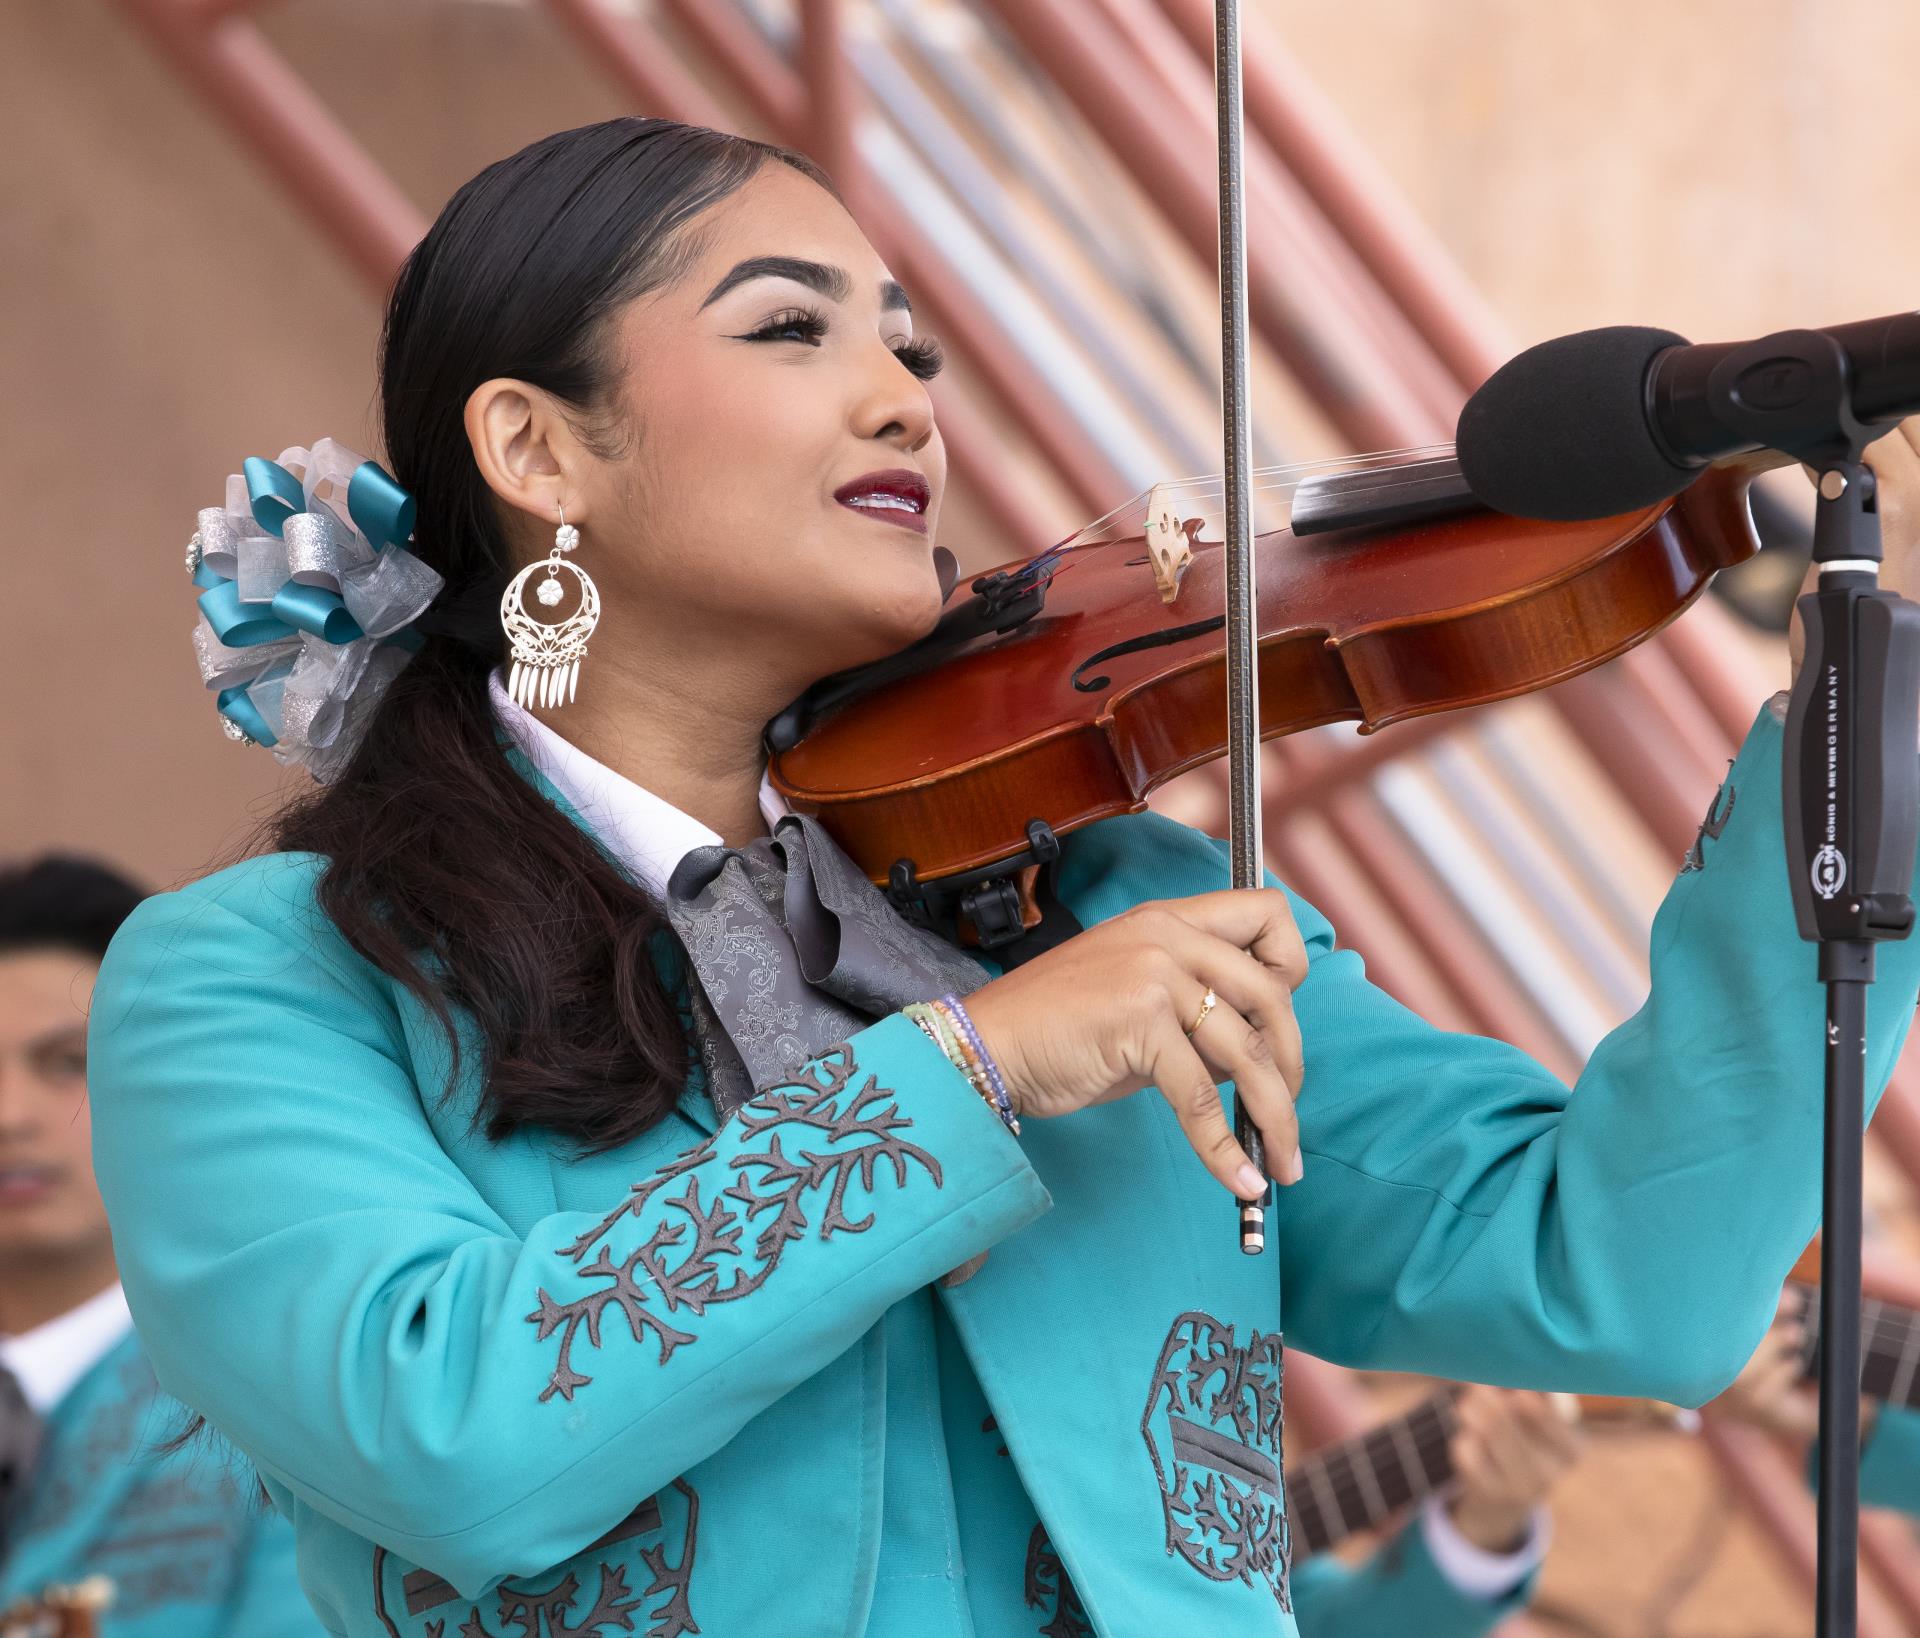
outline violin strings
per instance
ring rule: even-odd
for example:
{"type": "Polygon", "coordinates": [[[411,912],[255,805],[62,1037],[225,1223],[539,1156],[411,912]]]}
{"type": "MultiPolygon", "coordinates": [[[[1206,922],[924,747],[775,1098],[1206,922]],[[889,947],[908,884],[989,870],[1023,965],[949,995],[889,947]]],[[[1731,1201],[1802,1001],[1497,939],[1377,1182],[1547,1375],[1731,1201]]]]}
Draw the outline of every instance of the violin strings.
{"type": "MultiPolygon", "coordinates": [[[[1261,468],[1250,474],[1252,493],[1277,494],[1296,488],[1301,480],[1337,471],[1379,471],[1391,487],[1397,479],[1411,484],[1424,478],[1433,469],[1455,460],[1452,444],[1436,444],[1399,451],[1379,452],[1261,468]]],[[[1204,474],[1166,481],[1153,487],[1191,501],[1197,489],[1202,500],[1222,501],[1223,480],[1220,474],[1204,474]]],[[[1151,490],[1138,494],[1068,537],[1069,542],[1083,542],[1083,538],[1129,521],[1136,512],[1143,511],[1151,490]]]]}
{"type": "MultiPolygon", "coordinates": [[[[1378,472],[1382,487],[1391,488],[1423,481],[1433,470],[1456,461],[1452,443],[1437,443],[1400,450],[1373,452],[1258,468],[1249,475],[1252,496],[1279,496],[1291,492],[1304,480],[1333,473],[1378,472]]],[[[1224,505],[1224,478],[1218,472],[1165,481],[1137,495],[1047,549],[1051,553],[1066,553],[1112,543],[1111,537],[1126,531],[1145,514],[1146,503],[1154,490],[1171,492],[1176,500],[1200,504],[1202,510],[1224,505]]]]}
{"type": "MultiPolygon", "coordinates": [[[[1455,446],[1449,442],[1400,450],[1375,452],[1257,468],[1249,475],[1256,479],[1296,482],[1299,476],[1314,476],[1336,468],[1363,469],[1371,466],[1390,471],[1443,464],[1455,459],[1455,446]]],[[[1165,481],[1154,487],[1172,489],[1221,484],[1223,480],[1218,472],[1165,481]]]]}

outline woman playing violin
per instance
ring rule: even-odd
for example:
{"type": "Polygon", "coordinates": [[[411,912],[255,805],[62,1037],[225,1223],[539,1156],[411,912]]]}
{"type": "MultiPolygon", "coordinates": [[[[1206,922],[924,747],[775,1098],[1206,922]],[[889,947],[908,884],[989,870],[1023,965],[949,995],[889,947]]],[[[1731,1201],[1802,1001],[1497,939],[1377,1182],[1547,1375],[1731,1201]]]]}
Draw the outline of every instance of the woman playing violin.
{"type": "MultiPolygon", "coordinates": [[[[277,592],[301,659],[220,691],[228,718],[327,777],[279,821],[276,849],[145,904],[113,944],[95,993],[91,1045],[98,1160],[130,1303],[163,1383],[243,1451],[300,1534],[303,1583],[329,1630],[354,1637],[1038,1633],[1063,1579],[1102,1635],[1294,1631],[1280,1474],[1282,1339],[1350,1365],[1699,1403],[1730,1381],[1767,1327],[1781,1279],[1813,1228],[1818,1192],[1821,1002],[1782,871],[1778,719],[1763,705],[1729,777],[1737,802],[1655,920],[1650,997],[1569,1087],[1504,1043],[1436,1030],[1375,989],[1322,915],[1280,886],[1230,893],[1219,843],[1146,812],[1088,826],[1068,838],[1057,890],[1085,931],[1008,972],[906,925],[811,820],[783,814],[763,780],[762,725],[814,680],[908,645],[938,617],[945,460],[910,300],[810,163],[728,135],[632,118],[555,135],[489,168],[455,195],[399,276],[382,341],[385,472],[335,466],[328,511],[307,472],[259,462],[226,514],[203,515],[203,671],[244,678],[246,641],[221,564],[297,563],[356,532],[402,542],[444,583],[404,630],[372,611],[351,551],[338,579],[363,650],[318,646],[332,607],[277,592]],[[1221,1226],[1226,1196],[1263,1190],[1223,1113],[1228,1082],[1260,1128],[1278,1198],[1264,1255],[1240,1256],[1221,1226]]],[[[1887,947],[1871,1014],[1870,1085],[1883,1087],[1920,988],[1920,946],[1887,947]]],[[[1908,435],[1885,462],[1889,584],[1912,583],[1920,470],[1908,435]]]]}

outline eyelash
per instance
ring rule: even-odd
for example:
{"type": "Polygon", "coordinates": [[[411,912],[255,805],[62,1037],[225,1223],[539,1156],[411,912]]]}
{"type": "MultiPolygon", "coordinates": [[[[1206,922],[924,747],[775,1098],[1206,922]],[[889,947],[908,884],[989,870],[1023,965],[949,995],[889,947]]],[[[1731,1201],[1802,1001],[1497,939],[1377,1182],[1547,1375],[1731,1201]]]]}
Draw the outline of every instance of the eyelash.
{"type": "MultiPolygon", "coordinates": [[[[819,346],[829,328],[824,315],[812,309],[794,309],[776,315],[763,326],[739,339],[757,342],[768,342],[790,339],[788,332],[800,331],[799,339],[806,345],[819,346]]],[[[891,350],[912,375],[923,381],[932,379],[944,367],[944,354],[939,342],[932,338],[920,338],[894,346],[891,350]]]]}

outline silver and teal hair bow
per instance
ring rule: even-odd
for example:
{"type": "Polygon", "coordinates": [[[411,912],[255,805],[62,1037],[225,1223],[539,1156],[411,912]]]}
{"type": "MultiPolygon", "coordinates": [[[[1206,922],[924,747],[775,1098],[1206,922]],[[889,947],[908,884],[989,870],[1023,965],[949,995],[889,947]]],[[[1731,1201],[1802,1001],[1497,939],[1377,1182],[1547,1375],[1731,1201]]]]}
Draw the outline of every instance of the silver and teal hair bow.
{"type": "Polygon", "coordinates": [[[279,761],[304,765],[318,780],[332,779],[345,764],[381,696],[422,642],[410,628],[444,584],[440,575],[403,547],[413,531],[415,502],[383,468],[328,438],[310,448],[287,448],[274,462],[253,456],[227,481],[225,505],[202,509],[186,556],[201,616],[192,636],[204,684],[214,692],[228,736],[269,746],[279,761]]]}

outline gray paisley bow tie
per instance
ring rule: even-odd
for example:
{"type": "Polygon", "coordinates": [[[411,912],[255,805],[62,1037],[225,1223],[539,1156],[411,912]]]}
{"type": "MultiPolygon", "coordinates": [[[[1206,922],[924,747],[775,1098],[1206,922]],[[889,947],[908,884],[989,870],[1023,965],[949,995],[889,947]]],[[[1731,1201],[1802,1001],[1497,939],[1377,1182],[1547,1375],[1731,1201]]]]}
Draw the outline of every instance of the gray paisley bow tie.
{"type": "Polygon", "coordinates": [[[690,984],[696,1033],[715,1111],[723,1121],[757,1089],[781,1081],[811,1057],[909,1002],[969,993],[988,978],[982,967],[943,940],[905,920],[813,819],[792,815],[781,819],[772,835],[741,849],[709,845],[684,857],[669,879],[665,908],[670,925],[686,950],[697,981],[690,984]]]}
{"type": "Polygon", "coordinates": [[[0,1561],[5,1559],[11,1530],[24,1511],[32,1478],[45,1439],[45,1424],[29,1404],[14,1374],[0,1363],[0,1561]]]}

